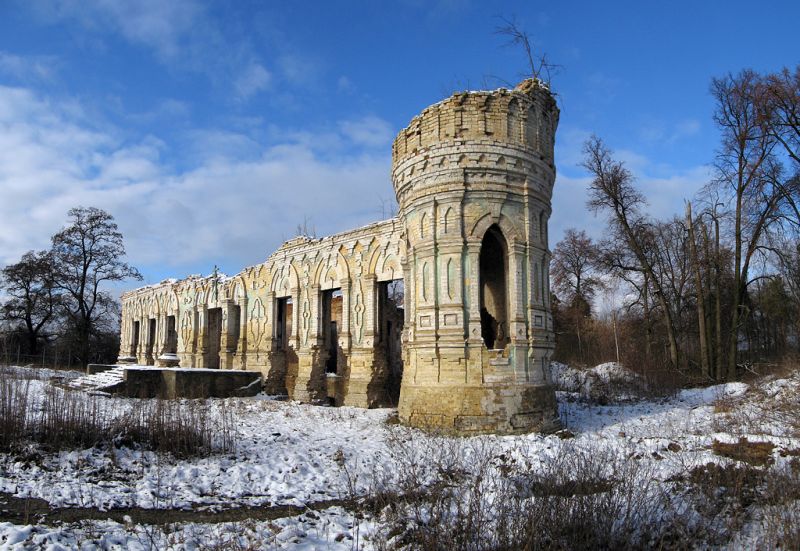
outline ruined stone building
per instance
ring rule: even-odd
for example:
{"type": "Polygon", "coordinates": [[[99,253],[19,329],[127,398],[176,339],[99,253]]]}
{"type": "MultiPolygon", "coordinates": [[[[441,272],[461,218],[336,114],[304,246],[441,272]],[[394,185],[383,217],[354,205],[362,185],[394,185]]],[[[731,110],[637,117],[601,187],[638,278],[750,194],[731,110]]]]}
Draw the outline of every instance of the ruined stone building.
{"type": "Polygon", "coordinates": [[[548,381],[548,363],[554,344],[548,277],[549,260],[547,230],[555,172],[553,150],[559,112],[551,92],[538,81],[526,80],[513,89],[458,93],[422,111],[393,141],[392,179],[400,209],[395,218],[320,239],[301,236],[287,241],[264,262],[230,277],[210,276],[171,281],[124,293],[120,361],[188,367],[257,370],[263,374],[266,392],[306,402],[369,407],[397,404],[401,423],[462,433],[538,431],[552,426],[556,417],[554,392],[548,381]]]}

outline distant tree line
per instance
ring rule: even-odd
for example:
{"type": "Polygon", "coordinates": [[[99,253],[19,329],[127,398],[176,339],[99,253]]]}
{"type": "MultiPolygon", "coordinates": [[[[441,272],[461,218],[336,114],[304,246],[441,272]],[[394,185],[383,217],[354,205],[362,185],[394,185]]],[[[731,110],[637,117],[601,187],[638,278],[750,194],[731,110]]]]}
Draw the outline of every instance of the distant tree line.
{"type": "Polygon", "coordinates": [[[553,250],[552,274],[557,336],[556,359],[589,364],[618,359],[637,369],[664,369],[714,381],[734,379],[752,364],[775,360],[798,351],[800,336],[800,66],[765,75],[749,70],[713,79],[710,89],[716,103],[714,121],[720,133],[720,143],[714,163],[714,177],[686,206],[685,215],[659,221],[648,214],[646,197],[636,184],[634,175],[597,136],[585,142],[583,165],[592,177],[587,207],[610,222],[605,233],[597,242],[571,228],[553,250]]]}
{"type": "Polygon", "coordinates": [[[111,214],[94,207],[78,207],[68,211],[69,223],[53,236],[49,250],[26,252],[17,263],[4,267],[0,274],[0,361],[22,357],[30,363],[41,355],[49,357],[49,364],[57,357],[60,364],[83,365],[92,362],[109,362],[115,359],[119,344],[118,331],[121,306],[107,290],[107,285],[127,279],[142,279],[138,270],[124,262],[125,251],[122,235],[111,214]]]}

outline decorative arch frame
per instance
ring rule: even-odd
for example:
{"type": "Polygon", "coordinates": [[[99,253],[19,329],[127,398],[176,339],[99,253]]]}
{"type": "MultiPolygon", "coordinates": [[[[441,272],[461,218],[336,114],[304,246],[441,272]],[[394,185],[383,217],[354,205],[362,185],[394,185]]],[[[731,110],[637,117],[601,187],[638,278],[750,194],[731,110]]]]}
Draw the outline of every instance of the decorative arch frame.
{"type": "Polygon", "coordinates": [[[349,268],[346,260],[340,249],[330,252],[322,259],[318,263],[313,280],[319,286],[321,290],[327,290],[341,288],[342,284],[349,281],[349,268]]]}
{"type": "Polygon", "coordinates": [[[275,264],[275,269],[272,274],[272,279],[269,291],[273,292],[276,298],[280,298],[291,297],[292,289],[296,289],[300,288],[299,277],[296,267],[290,258],[286,258],[279,264],[275,264]]]}
{"type": "Polygon", "coordinates": [[[496,215],[489,212],[475,222],[470,231],[469,236],[481,242],[486,233],[491,226],[496,225],[500,228],[508,244],[509,249],[516,243],[520,242],[524,243],[525,239],[515,224],[509,218],[502,214],[496,215]]]}

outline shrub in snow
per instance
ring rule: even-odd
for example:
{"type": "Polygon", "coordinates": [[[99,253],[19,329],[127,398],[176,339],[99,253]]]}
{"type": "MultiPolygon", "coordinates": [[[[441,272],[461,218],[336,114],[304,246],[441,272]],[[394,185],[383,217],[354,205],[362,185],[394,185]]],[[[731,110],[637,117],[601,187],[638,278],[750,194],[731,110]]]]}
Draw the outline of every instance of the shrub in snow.
{"type": "Polygon", "coordinates": [[[600,404],[634,400],[646,396],[648,390],[645,381],[637,374],[614,362],[604,363],[589,369],[580,369],[556,362],[550,362],[550,368],[551,380],[558,390],[575,393],[585,400],[600,404]]]}
{"type": "Polygon", "coordinates": [[[651,464],[631,460],[626,450],[567,444],[562,452],[551,456],[538,456],[527,451],[521,441],[517,448],[503,449],[485,440],[474,439],[466,440],[432,438],[424,441],[404,442],[392,447],[396,465],[377,484],[370,499],[377,507],[385,545],[390,548],[419,549],[623,549],[647,547],[666,540],[679,522],[659,493],[651,464]]]}

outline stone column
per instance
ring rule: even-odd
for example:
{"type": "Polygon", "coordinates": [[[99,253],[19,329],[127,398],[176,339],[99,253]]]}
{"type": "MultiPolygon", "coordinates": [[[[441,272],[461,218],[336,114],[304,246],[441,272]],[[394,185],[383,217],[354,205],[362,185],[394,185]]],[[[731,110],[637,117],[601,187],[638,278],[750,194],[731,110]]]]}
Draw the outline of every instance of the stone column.
{"type": "MultiPolygon", "coordinates": [[[[400,206],[399,217],[406,223],[411,274],[417,290],[408,298],[414,315],[409,321],[409,343],[398,411],[402,423],[423,427],[436,427],[461,433],[498,431],[507,433],[552,428],[557,412],[554,389],[529,379],[525,368],[531,365],[530,354],[540,361],[551,337],[546,328],[529,343],[542,343],[540,349],[528,344],[528,287],[531,281],[524,252],[531,232],[525,225],[527,201],[533,198],[547,208],[554,179],[552,156],[545,159],[537,149],[537,132],[542,116],[554,121],[548,132],[554,132],[559,109],[550,90],[531,78],[511,90],[460,93],[419,114],[398,136],[393,149],[392,179],[400,206]],[[488,350],[483,344],[480,311],[480,258],[482,234],[494,224],[500,227],[507,242],[516,241],[508,252],[506,323],[505,329],[509,344],[502,352],[488,350]],[[454,297],[447,280],[454,277],[449,208],[461,213],[459,237],[467,241],[461,266],[463,294],[460,298],[466,332],[461,354],[456,343],[454,297]],[[408,137],[413,128],[436,128],[435,116],[449,130],[439,134],[424,132],[422,147],[408,147],[408,137]],[[448,223],[440,234],[435,227],[429,233],[424,222],[427,215],[432,222],[441,218],[448,223]],[[436,202],[446,209],[443,218],[437,215],[436,202]],[[438,278],[438,296],[432,288],[438,278]]],[[[531,314],[544,320],[549,306],[545,295],[531,314]]]]}
{"type": "Polygon", "coordinates": [[[347,356],[351,346],[352,336],[350,326],[351,291],[351,286],[350,281],[340,281],[342,296],[342,326],[339,333],[339,344],[347,356]]]}
{"type": "Polygon", "coordinates": [[[195,354],[197,334],[197,317],[196,308],[192,305],[190,305],[176,316],[176,330],[178,333],[178,346],[177,346],[180,367],[196,367],[194,354],[195,354]]]}
{"type": "Polygon", "coordinates": [[[379,303],[377,293],[377,277],[373,274],[364,274],[361,278],[361,283],[363,294],[363,338],[357,346],[353,346],[348,360],[349,371],[346,391],[343,398],[343,404],[359,407],[373,407],[385,403],[385,383],[388,367],[384,358],[375,352],[380,338],[377,327],[379,303]]]}
{"type": "Polygon", "coordinates": [[[220,369],[233,369],[233,362],[234,356],[238,342],[235,335],[235,331],[239,326],[239,321],[234,320],[235,303],[233,299],[225,299],[222,303],[222,324],[220,342],[220,369]]]}
{"type": "Polygon", "coordinates": [[[157,354],[157,346],[158,324],[157,318],[151,318],[146,316],[145,329],[146,333],[145,342],[145,363],[148,365],[154,365],[157,354]],[[152,320],[155,320],[156,326],[155,335],[151,336],[150,328],[152,320]]]}
{"type": "Polygon", "coordinates": [[[139,317],[139,332],[137,346],[137,363],[142,365],[146,364],[146,353],[147,331],[147,318],[143,317],[139,317]]]}
{"type": "Polygon", "coordinates": [[[300,337],[301,347],[298,351],[298,360],[297,377],[295,381],[294,399],[310,403],[322,402],[326,400],[326,386],[324,365],[321,360],[319,324],[321,294],[319,285],[311,285],[303,291],[305,295],[300,302],[302,306],[298,309],[297,313],[304,320],[299,325],[304,334],[300,337]]]}
{"type": "Polygon", "coordinates": [[[118,361],[128,363],[135,362],[136,352],[136,344],[134,341],[133,317],[128,309],[124,309],[123,320],[121,331],[121,339],[120,352],[118,361]]]}
{"type": "Polygon", "coordinates": [[[528,381],[528,341],[526,323],[526,301],[527,297],[526,286],[528,281],[525,268],[525,244],[517,242],[509,243],[507,285],[508,292],[507,303],[508,310],[507,315],[508,322],[509,356],[516,380],[523,382],[528,381]]]}
{"type": "Polygon", "coordinates": [[[292,327],[291,338],[287,339],[288,345],[297,352],[300,348],[300,331],[301,323],[300,325],[301,307],[301,293],[299,288],[295,287],[290,290],[293,302],[292,323],[292,327]]]}
{"type": "Polygon", "coordinates": [[[374,274],[366,274],[362,276],[364,296],[365,313],[364,322],[364,347],[367,348],[374,346],[377,332],[377,310],[378,306],[376,282],[377,278],[374,274]]]}
{"type": "Polygon", "coordinates": [[[234,369],[247,369],[247,329],[248,307],[248,301],[247,296],[244,296],[239,299],[240,314],[239,325],[239,338],[236,347],[236,353],[234,361],[234,369]]]}
{"type": "Polygon", "coordinates": [[[204,304],[198,309],[196,319],[197,323],[196,327],[197,345],[197,351],[195,355],[195,366],[199,368],[208,368],[209,364],[208,327],[208,307],[204,304]]]}
{"type": "MultiPolygon", "coordinates": [[[[289,381],[287,375],[287,354],[279,344],[276,337],[277,325],[277,309],[278,299],[275,292],[269,291],[261,308],[257,308],[257,298],[250,307],[251,313],[248,317],[248,354],[247,363],[248,369],[261,371],[264,376],[264,389],[268,394],[279,395],[287,395],[289,390],[289,381]]],[[[294,388],[292,379],[291,391],[294,388]]]]}
{"type": "Polygon", "coordinates": [[[166,313],[159,313],[157,317],[156,343],[154,346],[154,362],[156,366],[165,367],[169,364],[159,358],[168,351],[168,342],[169,336],[167,324],[167,317],[166,313]]]}
{"type": "Polygon", "coordinates": [[[481,241],[476,239],[469,239],[466,246],[467,250],[468,269],[466,275],[466,280],[467,292],[469,296],[468,313],[469,318],[468,323],[468,341],[470,346],[475,346],[479,348],[483,345],[481,330],[480,303],[480,276],[479,272],[481,241]]]}

